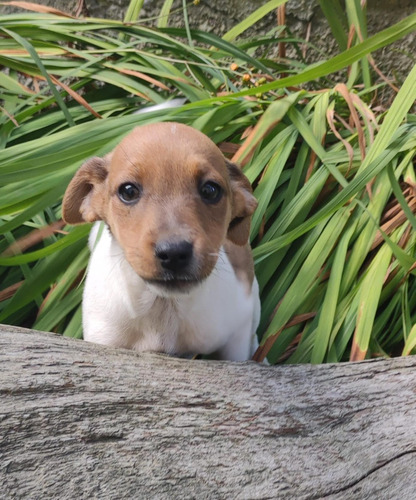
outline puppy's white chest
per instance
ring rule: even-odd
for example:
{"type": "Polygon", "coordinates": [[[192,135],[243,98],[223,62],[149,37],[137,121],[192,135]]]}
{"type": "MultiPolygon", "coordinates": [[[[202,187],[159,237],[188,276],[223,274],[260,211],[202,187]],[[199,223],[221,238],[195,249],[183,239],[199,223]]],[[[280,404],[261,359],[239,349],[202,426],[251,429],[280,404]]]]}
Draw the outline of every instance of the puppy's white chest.
{"type": "Polygon", "coordinates": [[[190,348],[182,339],[189,339],[192,335],[192,327],[174,299],[168,299],[161,297],[155,296],[150,292],[146,290],[143,295],[148,297],[149,307],[146,311],[143,307],[143,298],[138,309],[138,315],[130,317],[126,326],[126,331],[130,331],[128,347],[139,351],[149,351],[164,352],[172,354],[185,354],[190,353],[190,348]]]}
{"type": "MultiPolygon", "coordinates": [[[[238,281],[226,255],[222,253],[213,272],[204,282],[192,289],[190,293],[171,296],[161,296],[154,292],[134,271],[125,259],[122,251],[106,228],[92,254],[85,286],[83,310],[84,338],[89,341],[141,351],[155,351],[178,355],[186,355],[198,353],[206,354],[219,350],[233,337],[247,331],[249,336],[253,333],[253,315],[256,307],[255,294],[248,295],[243,285],[238,281]]],[[[92,247],[96,236],[93,230],[90,243],[92,247]]],[[[247,359],[248,353],[241,357],[247,359]]]]}

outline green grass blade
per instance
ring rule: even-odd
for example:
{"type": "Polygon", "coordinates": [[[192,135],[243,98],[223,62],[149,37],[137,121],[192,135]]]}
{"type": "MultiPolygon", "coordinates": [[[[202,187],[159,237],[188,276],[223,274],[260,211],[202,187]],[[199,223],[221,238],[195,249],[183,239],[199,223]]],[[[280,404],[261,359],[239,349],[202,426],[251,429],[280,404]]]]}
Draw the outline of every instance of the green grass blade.
{"type": "Polygon", "coordinates": [[[326,154],[319,140],[315,135],[300,112],[294,108],[288,109],[288,115],[291,120],[305,140],[309,144],[311,148],[317,155],[325,166],[342,187],[346,187],[348,183],[339,170],[329,163],[325,161],[326,154]]]}
{"type": "MultiPolygon", "coordinates": [[[[255,234],[257,233],[263,220],[267,207],[269,204],[284,167],[292,151],[298,135],[296,130],[289,135],[285,134],[286,136],[284,140],[276,148],[276,150],[269,162],[266,168],[265,173],[262,179],[255,190],[254,194],[258,201],[258,206],[252,220],[252,233],[255,234]]],[[[284,132],[288,130],[287,128],[284,132]]]]}
{"type": "Polygon", "coordinates": [[[140,13],[141,10],[144,3],[144,0],[130,0],[124,19],[124,22],[127,23],[136,22],[139,17],[140,13]]]}
{"type": "Polygon", "coordinates": [[[405,345],[402,352],[402,356],[406,356],[412,354],[412,351],[414,351],[416,347],[416,323],[412,328],[406,340],[405,345]]]}
{"type": "Polygon", "coordinates": [[[321,307],[318,325],[313,345],[311,357],[311,363],[321,363],[325,360],[325,355],[328,349],[332,329],[335,317],[336,310],[339,302],[339,293],[342,275],[347,254],[349,243],[355,229],[355,225],[351,225],[343,234],[335,251],[334,260],[331,267],[331,271],[323,303],[321,307]]]}
{"type": "Polygon", "coordinates": [[[158,28],[163,28],[167,27],[169,19],[169,16],[174,0],[165,0],[163,5],[161,9],[157,24],[158,28]]]}
{"type": "Polygon", "coordinates": [[[331,29],[332,33],[338,44],[341,50],[342,51],[346,51],[347,47],[348,38],[346,33],[348,24],[346,19],[345,12],[338,0],[319,0],[319,4],[321,9],[325,16],[331,29]]]}
{"type": "MultiPolygon", "coordinates": [[[[281,122],[292,106],[297,103],[302,96],[304,92],[297,92],[295,93],[273,102],[267,108],[258,121],[250,139],[250,144],[244,144],[242,148],[243,152],[239,154],[238,162],[242,162],[257,144],[280,122],[281,122]]],[[[250,179],[250,173],[248,169],[245,172],[250,179]]],[[[254,180],[258,174],[251,179],[254,180]]]]}
{"type": "Polygon", "coordinates": [[[79,306],[74,313],[70,321],[65,329],[63,333],[64,336],[81,339],[82,337],[82,308],[83,307],[79,306]]]}
{"type": "Polygon", "coordinates": [[[188,15],[187,6],[187,0],[182,0],[184,22],[187,38],[189,46],[191,47],[195,46],[192,38],[188,15]]]}
{"type": "Polygon", "coordinates": [[[360,360],[365,359],[369,345],[373,325],[383,285],[392,254],[391,249],[385,244],[382,249],[377,253],[368,270],[360,290],[357,319],[351,355],[351,360],[360,360]]]}
{"type": "Polygon", "coordinates": [[[53,83],[41,60],[32,45],[25,39],[19,35],[3,27],[2,30],[10,36],[14,38],[17,42],[23,46],[31,56],[36,63],[41,73],[46,80],[54,96],[57,103],[61,109],[66,119],[69,126],[73,126],[74,124],[73,120],[59,92],[53,83]]]}
{"type": "Polygon", "coordinates": [[[248,29],[254,24],[265,16],[271,11],[284,4],[288,1],[286,0],[271,0],[260,7],[251,14],[243,21],[238,24],[226,33],[224,34],[222,38],[227,41],[233,41],[235,38],[248,29]]]}
{"type": "Polygon", "coordinates": [[[403,334],[406,341],[411,331],[413,325],[411,315],[411,311],[409,301],[409,281],[405,281],[402,287],[401,300],[401,305],[402,327],[403,334]]]}
{"type": "Polygon", "coordinates": [[[387,168],[387,172],[390,183],[394,194],[407,218],[411,224],[416,235],[416,218],[414,214],[410,208],[404,196],[401,188],[394,174],[393,168],[390,164],[387,168]]]}
{"type": "Polygon", "coordinates": [[[2,72],[0,72],[0,87],[14,93],[14,94],[19,95],[26,95],[31,96],[32,94],[20,83],[14,79],[7,75],[2,72]]]}

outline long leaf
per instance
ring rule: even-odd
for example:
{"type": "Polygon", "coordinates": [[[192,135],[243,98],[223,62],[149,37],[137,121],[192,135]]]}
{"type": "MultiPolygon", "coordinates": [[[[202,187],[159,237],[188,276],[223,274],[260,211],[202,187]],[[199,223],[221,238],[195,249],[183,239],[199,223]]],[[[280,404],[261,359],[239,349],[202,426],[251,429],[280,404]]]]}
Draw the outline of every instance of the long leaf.
{"type": "Polygon", "coordinates": [[[32,45],[25,39],[19,35],[3,27],[2,30],[10,36],[12,37],[25,48],[34,60],[39,68],[41,73],[47,81],[50,88],[67,121],[69,126],[73,126],[74,124],[73,120],[60,94],[53,83],[42,62],[32,45]]]}
{"type": "Polygon", "coordinates": [[[354,361],[365,359],[369,344],[373,324],[380,297],[382,285],[385,279],[388,266],[389,265],[392,253],[389,247],[386,245],[377,254],[370,267],[361,288],[358,309],[358,314],[356,327],[350,359],[354,361]]]}
{"type": "Polygon", "coordinates": [[[275,9],[281,5],[285,4],[288,0],[271,0],[260,7],[251,14],[243,21],[238,24],[226,33],[224,34],[222,38],[227,41],[233,41],[235,38],[248,29],[254,24],[265,16],[271,11],[275,9]]]}

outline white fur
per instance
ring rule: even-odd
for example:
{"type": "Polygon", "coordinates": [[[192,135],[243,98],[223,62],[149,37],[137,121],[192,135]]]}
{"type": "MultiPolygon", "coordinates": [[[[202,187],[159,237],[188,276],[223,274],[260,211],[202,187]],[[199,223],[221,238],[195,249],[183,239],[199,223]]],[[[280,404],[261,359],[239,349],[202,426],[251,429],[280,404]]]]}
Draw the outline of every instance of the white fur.
{"type": "Polygon", "coordinates": [[[97,240],[98,222],[91,233],[90,242],[92,253],[84,290],[83,311],[84,340],[142,351],[156,351],[179,355],[206,354],[215,353],[218,358],[238,361],[250,359],[258,344],[255,333],[259,322],[260,306],[257,280],[254,281],[251,292],[247,293],[246,286],[238,280],[225,253],[222,249],[216,265],[210,276],[188,293],[171,294],[162,292],[146,284],[134,271],[125,258],[121,248],[106,227],[97,240]]]}

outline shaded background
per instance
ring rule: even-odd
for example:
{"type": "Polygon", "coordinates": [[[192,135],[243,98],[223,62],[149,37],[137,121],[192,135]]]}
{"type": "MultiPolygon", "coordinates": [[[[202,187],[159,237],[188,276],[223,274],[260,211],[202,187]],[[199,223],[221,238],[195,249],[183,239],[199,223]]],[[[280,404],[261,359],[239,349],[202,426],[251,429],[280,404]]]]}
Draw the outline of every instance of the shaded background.
{"type": "MultiPolygon", "coordinates": [[[[329,54],[337,53],[337,47],[333,36],[329,36],[330,30],[316,0],[289,0],[286,4],[286,23],[290,31],[296,36],[309,39],[322,53],[310,48],[306,49],[306,56],[309,61],[327,58],[329,54]]],[[[266,2],[266,0],[200,0],[197,6],[192,3],[187,7],[191,27],[221,35],[243,20],[253,11],[266,2]]],[[[416,32],[395,43],[374,53],[373,56],[380,70],[389,78],[397,79],[400,84],[416,61],[416,32]]],[[[416,0],[368,0],[368,31],[370,35],[390,26],[416,11],[416,0]]],[[[84,8],[83,13],[95,17],[123,19],[130,0],[83,0],[37,0],[35,3],[51,6],[73,14],[83,2],[84,8]]],[[[159,15],[164,0],[145,0],[139,20],[148,22],[159,15]]],[[[277,25],[276,12],[272,12],[256,24],[256,33],[266,34],[277,25]]],[[[169,20],[169,26],[183,26],[182,0],[175,0],[169,20]]],[[[11,8],[0,6],[0,13],[10,12],[11,8]]]]}

